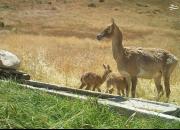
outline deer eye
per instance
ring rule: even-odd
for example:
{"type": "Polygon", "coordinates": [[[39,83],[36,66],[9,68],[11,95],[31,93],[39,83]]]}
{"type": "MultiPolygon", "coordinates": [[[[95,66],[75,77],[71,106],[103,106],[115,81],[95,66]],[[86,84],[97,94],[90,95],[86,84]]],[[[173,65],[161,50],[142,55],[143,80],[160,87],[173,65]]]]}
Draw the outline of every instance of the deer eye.
{"type": "Polygon", "coordinates": [[[109,29],[107,28],[106,30],[105,28],[105,32],[108,32],[109,29]]]}
{"type": "Polygon", "coordinates": [[[111,28],[109,27],[107,31],[109,32],[107,33],[111,33],[111,28]]]}

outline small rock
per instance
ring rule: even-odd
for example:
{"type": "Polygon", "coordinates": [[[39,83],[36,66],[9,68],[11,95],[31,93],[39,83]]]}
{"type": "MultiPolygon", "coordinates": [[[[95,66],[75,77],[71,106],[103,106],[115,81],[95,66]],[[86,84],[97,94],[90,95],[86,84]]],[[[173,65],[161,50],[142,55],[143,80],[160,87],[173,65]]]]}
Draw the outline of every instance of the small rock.
{"type": "Polygon", "coordinates": [[[51,10],[57,10],[57,8],[56,7],[52,7],[51,10]]]}
{"type": "Polygon", "coordinates": [[[116,8],[113,10],[117,11],[120,9],[116,8]]]}
{"type": "Polygon", "coordinates": [[[140,3],[136,3],[137,6],[142,7],[148,7],[148,5],[145,5],[140,3]]]}
{"type": "Polygon", "coordinates": [[[91,3],[87,5],[89,6],[87,7],[94,7],[95,9],[96,5],[97,4],[91,3]]]}
{"type": "Polygon", "coordinates": [[[0,27],[5,27],[5,26],[4,22],[0,21],[0,27]]]}
{"type": "Polygon", "coordinates": [[[157,13],[161,13],[161,10],[157,9],[156,8],[153,12],[157,13]]]}
{"type": "Polygon", "coordinates": [[[47,3],[51,5],[53,3],[50,1],[47,3]]]}
{"type": "Polygon", "coordinates": [[[139,15],[140,14],[144,13],[142,11],[138,11],[139,15]]]}
{"type": "Polygon", "coordinates": [[[99,0],[99,2],[104,2],[106,0],[99,0]]]}

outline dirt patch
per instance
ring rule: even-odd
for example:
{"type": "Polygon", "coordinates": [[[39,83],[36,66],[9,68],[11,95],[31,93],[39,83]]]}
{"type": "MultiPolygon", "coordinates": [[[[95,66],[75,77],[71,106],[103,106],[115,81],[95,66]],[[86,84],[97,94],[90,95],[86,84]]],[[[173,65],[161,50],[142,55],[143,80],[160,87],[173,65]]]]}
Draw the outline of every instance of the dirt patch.
{"type": "Polygon", "coordinates": [[[92,7],[95,8],[96,6],[96,4],[92,3],[88,4],[88,7],[92,7]]]}

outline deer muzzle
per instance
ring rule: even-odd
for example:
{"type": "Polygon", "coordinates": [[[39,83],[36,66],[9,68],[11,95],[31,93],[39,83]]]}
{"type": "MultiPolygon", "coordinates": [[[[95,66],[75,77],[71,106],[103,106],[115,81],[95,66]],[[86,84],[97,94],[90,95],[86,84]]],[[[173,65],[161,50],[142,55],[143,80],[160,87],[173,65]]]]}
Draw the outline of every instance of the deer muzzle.
{"type": "Polygon", "coordinates": [[[96,40],[101,40],[103,36],[102,34],[98,34],[96,38],[98,39],[96,40]]]}

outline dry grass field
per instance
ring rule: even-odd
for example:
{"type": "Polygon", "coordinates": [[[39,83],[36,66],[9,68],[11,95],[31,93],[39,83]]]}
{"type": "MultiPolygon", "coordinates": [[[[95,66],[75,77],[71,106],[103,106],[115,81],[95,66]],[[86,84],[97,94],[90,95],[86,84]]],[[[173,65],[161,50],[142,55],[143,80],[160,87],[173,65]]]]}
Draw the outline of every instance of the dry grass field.
{"type": "MultiPolygon", "coordinates": [[[[80,78],[81,74],[87,71],[92,71],[101,74],[103,73],[102,63],[109,64],[114,72],[117,72],[116,64],[112,56],[111,44],[111,40],[104,40],[100,42],[96,40],[96,36],[106,25],[110,23],[110,19],[113,17],[118,25],[122,30],[124,37],[124,46],[151,47],[162,48],[170,51],[180,59],[180,13],[179,9],[171,10],[169,8],[172,3],[180,7],[180,1],[176,0],[105,0],[103,3],[98,0],[0,0],[0,21],[5,23],[5,27],[0,27],[0,49],[4,49],[12,52],[19,56],[22,61],[21,67],[20,69],[28,73],[32,76],[32,79],[51,83],[66,85],[78,88],[80,84],[80,78]],[[89,5],[93,3],[96,7],[89,7],[89,5]]],[[[153,80],[147,80],[139,79],[137,89],[137,97],[154,100],[156,95],[156,91],[153,80]]],[[[170,101],[175,103],[180,104],[180,100],[179,96],[180,90],[180,65],[179,63],[171,77],[171,92],[172,90],[170,101]]],[[[105,86],[103,83],[102,90],[105,86]]]]}

